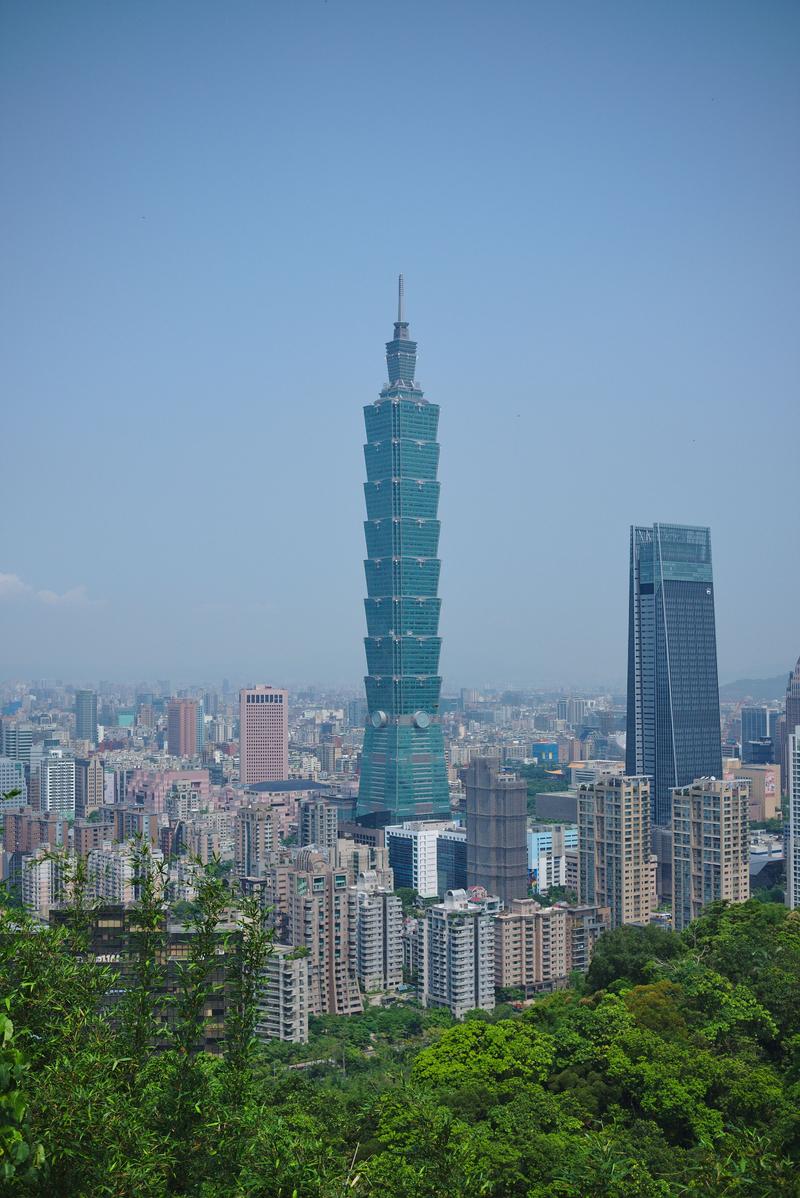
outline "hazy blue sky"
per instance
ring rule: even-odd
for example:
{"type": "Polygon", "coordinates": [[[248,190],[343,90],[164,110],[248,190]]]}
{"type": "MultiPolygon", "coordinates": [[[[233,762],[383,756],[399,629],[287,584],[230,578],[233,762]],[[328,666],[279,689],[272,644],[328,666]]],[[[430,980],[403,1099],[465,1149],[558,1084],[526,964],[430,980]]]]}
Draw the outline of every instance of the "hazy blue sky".
{"type": "Polygon", "coordinates": [[[363,411],[383,383],[397,272],[403,269],[422,386],[441,406],[443,669],[446,685],[622,681],[626,654],[628,524],[672,520],[712,526],[721,679],[788,671],[800,651],[798,454],[800,354],[800,5],[776,2],[385,2],[379,0],[129,3],[5,0],[0,9],[3,535],[0,544],[0,675],[354,681],[363,674],[363,411]]]}

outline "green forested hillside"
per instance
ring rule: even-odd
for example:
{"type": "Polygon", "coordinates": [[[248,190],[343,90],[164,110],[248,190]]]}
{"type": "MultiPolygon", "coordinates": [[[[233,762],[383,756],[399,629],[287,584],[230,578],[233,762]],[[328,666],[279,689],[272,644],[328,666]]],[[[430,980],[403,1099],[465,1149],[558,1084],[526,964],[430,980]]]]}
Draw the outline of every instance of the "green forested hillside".
{"type": "Polygon", "coordinates": [[[389,1198],[489,1198],[711,1196],[759,1198],[800,1194],[800,914],[753,900],[738,907],[715,906],[679,938],[654,930],[623,929],[602,939],[585,987],[544,997],[521,1014],[506,1009],[456,1025],[441,1013],[407,1009],[370,1012],[360,1018],[316,1020],[312,1043],[301,1050],[280,1044],[264,1051],[249,1044],[248,992],[242,989],[241,1018],[225,1059],[190,1052],[203,1018],[203,960],[196,958],[178,1021],[183,1033],[165,1053],[147,1050],[148,994],[129,996],[116,1030],[95,1011],[108,978],[78,957],[80,928],[37,932],[19,923],[19,912],[6,913],[0,964],[0,992],[4,997],[0,1070],[0,1155],[3,1193],[60,1196],[124,1195],[139,1198],[181,1194],[204,1198],[339,1198],[369,1194],[389,1198]],[[291,1068],[299,1058],[321,1062],[306,1069],[291,1068]]]}

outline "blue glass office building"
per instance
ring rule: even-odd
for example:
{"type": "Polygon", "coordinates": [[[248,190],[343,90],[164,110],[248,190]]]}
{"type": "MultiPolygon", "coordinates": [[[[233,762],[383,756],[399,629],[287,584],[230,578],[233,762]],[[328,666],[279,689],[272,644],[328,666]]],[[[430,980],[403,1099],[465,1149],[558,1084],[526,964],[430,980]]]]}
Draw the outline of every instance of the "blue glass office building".
{"type": "Polygon", "coordinates": [[[667,826],[671,821],[671,788],[687,785],[702,776],[722,777],[721,740],[710,529],[657,523],[651,527],[635,526],[631,528],[626,774],[651,777],[652,823],[667,826]]]}
{"type": "Polygon", "coordinates": [[[358,803],[358,817],[372,817],[376,823],[396,823],[411,819],[448,816],[449,794],[439,709],[440,692],[439,583],[438,457],[438,405],[427,402],[415,379],[417,350],[404,317],[401,276],[398,318],[386,350],[389,381],[375,402],[364,409],[366,432],[366,601],[367,714],[358,803]]]}

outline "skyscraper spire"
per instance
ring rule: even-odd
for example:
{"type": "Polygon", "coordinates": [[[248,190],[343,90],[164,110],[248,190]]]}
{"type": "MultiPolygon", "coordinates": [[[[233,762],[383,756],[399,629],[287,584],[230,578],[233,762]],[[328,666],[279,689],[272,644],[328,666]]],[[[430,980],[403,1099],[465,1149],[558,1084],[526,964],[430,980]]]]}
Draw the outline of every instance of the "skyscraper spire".
{"type": "Polygon", "coordinates": [[[404,281],[403,274],[400,272],[398,279],[398,313],[397,322],[400,324],[404,323],[404,281]]]}

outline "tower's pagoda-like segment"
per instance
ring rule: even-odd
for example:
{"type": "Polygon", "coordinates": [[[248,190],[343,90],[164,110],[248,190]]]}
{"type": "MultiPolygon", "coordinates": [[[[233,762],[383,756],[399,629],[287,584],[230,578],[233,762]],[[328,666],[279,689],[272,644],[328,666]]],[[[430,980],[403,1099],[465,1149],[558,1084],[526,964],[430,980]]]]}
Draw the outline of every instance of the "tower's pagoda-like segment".
{"type": "Polygon", "coordinates": [[[403,277],[399,281],[398,318],[386,352],[389,380],[374,403],[364,408],[366,431],[366,601],[367,636],[365,640],[368,673],[365,679],[368,712],[363,751],[358,814],[375,816],[376,822],[394,822],[428,816],[446,816],[449,811],[448,785],[439,712],[441,681],[438,671],[441,642],[438,632],[440,605],[438,543],[438,405],[427,402],[415,379],[417,350],[404,317],[403,277]]]}

